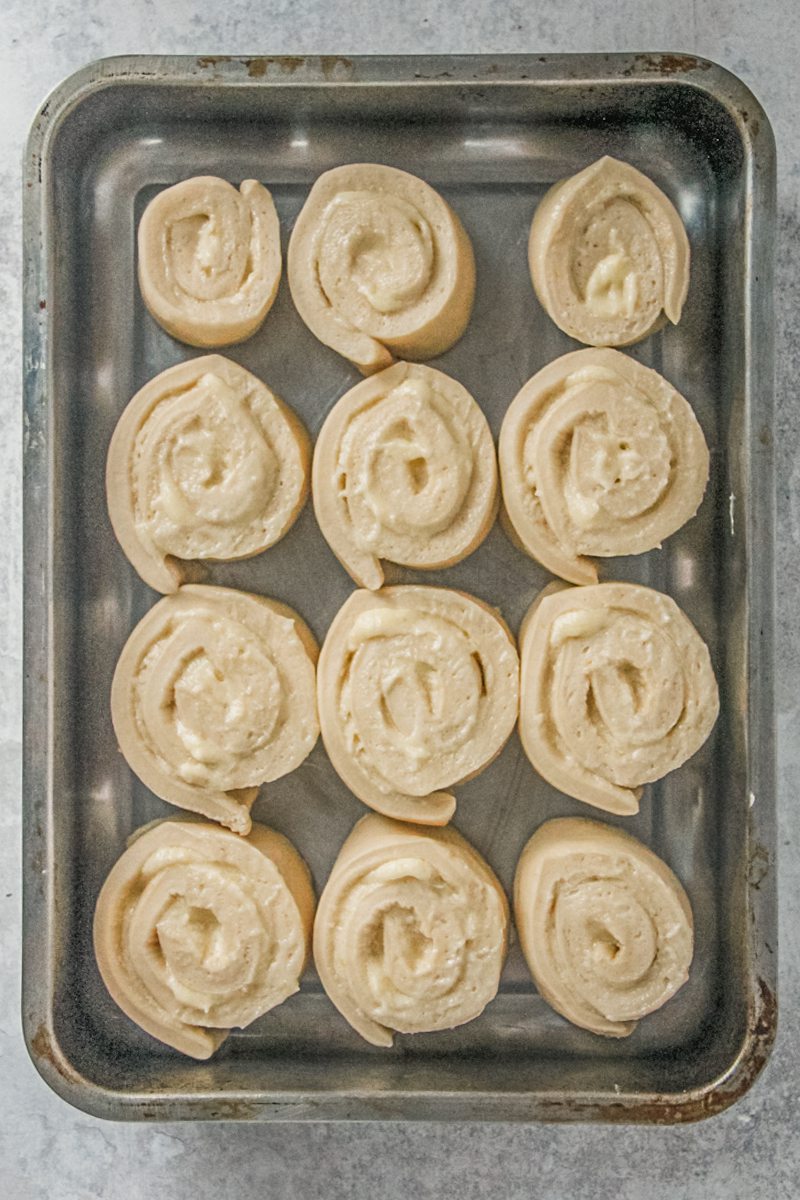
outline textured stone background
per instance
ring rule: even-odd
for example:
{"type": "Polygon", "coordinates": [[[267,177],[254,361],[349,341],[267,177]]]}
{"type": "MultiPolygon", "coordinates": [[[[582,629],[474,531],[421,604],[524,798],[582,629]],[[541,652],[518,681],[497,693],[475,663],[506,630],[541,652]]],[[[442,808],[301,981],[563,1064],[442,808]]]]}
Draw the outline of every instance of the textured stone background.
{"type": "Polygon", "coordinates": [[[173,1200],[345,1197],[524,1197],[628,1200],[694,1197],[790,1200],[800,1195],[800,1044],[796,1035],[800,1013],[800,871],[791,844],[798,827],[796,789],[800,755],[798,590],[800,586],[800,410],[795,386],[800,364],[800,17],[798,0],[616,0],[543,0],[539,3],[460,0],[353,0],[213,0],[4,0],[0,8],[0,407],[0,506],[6,551],[0,558],[0,965],[0,1194],[8,1200],[136,1200],[164,1195],[173,1200]],[[57,1099],[38,1078],[23,1049],[19,1024],[20,506],[20,163],[26,131],[39,101],[58,81],[92,58],[119,53],[352,53],[612,51],[681,50],[710,57],[741,75],[764,104],[773,122],[779,147],[779,238],[777,279],[778,693],[780,753],[781,959],[782,1032],[770,1065],[752,1091],[727,1114],[698,1126],[661,1130],[460,1125],[122,1127],[86,1118],[57,1099]]]}

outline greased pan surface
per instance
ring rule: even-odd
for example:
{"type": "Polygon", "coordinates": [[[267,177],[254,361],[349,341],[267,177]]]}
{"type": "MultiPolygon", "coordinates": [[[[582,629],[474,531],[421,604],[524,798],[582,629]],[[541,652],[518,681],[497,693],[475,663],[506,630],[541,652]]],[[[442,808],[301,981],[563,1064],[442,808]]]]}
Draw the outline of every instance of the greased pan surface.
{"type": "MultiPolygon", "coordinates": [[[[718,1111],[745,1091],[767,1058],[776,1020],[772,638],[772,260],[775,210],[774,143],[765,113],[738,79],[706,61],[678,55],[438,58],[126,58],[95,63],[62,85],[36,116],[29,145],[25,189],[25,856],[23,1017],[30,1053],[48,1082],[70,1102],[97,1115],[127,1119],[442,1119],[686,1121],[718,1111]],[[117,656],[135,622],[157,600],[125,560],[111,533],[103,490],[105,455],[117,417],[132,394],[159,370],[200,353],[171,340],[146,313],[136,284],[135,229],[144,206],[157,189],[198,173],[263,180],[276,199],[284,241],[315,177],[328,167],[351,161],[385,162],[417,173],[439,189],[460,216],[475,245],[478,279],[475,313],[462,341],[432,363],[461,380],[481,405],[495,434],[516,390],[541,366],[575,346],[539,308],[530,283],[525,249],[533,209],[549,185],[606,153],[625,159],[651,176],[676,203],[691,237],[692,279],[683,319],[626,352],[664,374],[693,403],[711,450],[711,480],[700,514],[656,552],[603,565],[600,576],[649,583],[675,597],[709,643],[720,684],[723,711],[713,738],[689,764],[646,790],[639,816],[615,821],[651,846],[680,875],[694,906],[698,949],[689,985],[625,1041],[605,1040],[568,1025],[537,996],[516,944],[511,949],[498,998],[478,1020],[451,1033],[398,1038],[392,1051],[369,1048],[339,1017],[310,970],[299,995],[231,1039],[207,1064],[186,1061],[137,1030],[107,997],[92,957],[91,918],[100,884],[135,827],[172,811],[137,782],[115,747],[108,690],[117,656]]],[[[486,857],[508,890],[520,850],[534,829],[549,816],[600,815],[556,792],[534,774],[515,735],[490,769],[458,790],[457,826],[486,857]]],[[[258,375],[294,407],[314,436],[336,399],[359,378],[354,368],[315,340],[293,310],[284,279],[274,309],[254,338],[225,352],[258,375]]],[[[320,639],[353,585],[323,541],[309,504],[285,539],[256,560],[211,567],[209,581],[265,593],[298,608],[320,639]]],[[[341,843],[363,809],[338,780],[320,744],[298,771],[272,785],[252,813],[290,837],[309,862],[319,891],[341,843]]],[[[477,552],[451,570],[423,573],[393,568],[390,578],[463,588],[498,606],[513,630],[548,575],[511,545],[497,525],[477,552]]]]}

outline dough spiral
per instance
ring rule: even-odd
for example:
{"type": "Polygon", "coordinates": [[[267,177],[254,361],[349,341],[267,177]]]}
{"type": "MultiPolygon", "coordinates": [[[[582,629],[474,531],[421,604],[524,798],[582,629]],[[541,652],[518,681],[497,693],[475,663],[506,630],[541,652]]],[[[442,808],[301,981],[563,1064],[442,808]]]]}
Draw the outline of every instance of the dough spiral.
{"type": "Polygon", "coordinates": [[[488,423],[470,394],[456,381],[428,366],[397,363],[346,392],[328,415],[315,446],[313,472],[313,500],[318,523],[331,548],[359,586],[376,589],[385,581],[380,559],[418,568],[448,567],[471,553],[489,532],[496,513],[497,473],[494,447],[488,423]]]}
{"type": "Polygon", "coordinates": [[[531,226],[528,255],[532,280],[538,299],[558,328],[580,341],[593,346],[625,346],[639,341],[661,326],[665,317],[677,324],[689,289],[690,249],[686,231],[673,204],[649,178],[625,162],[606,156],[577,174],[554,185],[539,204],[531,226]]]}
{"type": "Polygon", "coordinates": [[[152,316],[171,336],[190,345],[211,348],[243,341],[258,330],[275,299],[282,271],[279,222],[271,194],[258,182],[246,179],[238,190],[227,181],[210,175],[186,179],[158,193],[146,207],[138,228],[138,272],[141,295],[152,316]]]}
{"type": "Polygon", "coordinates": [[[334,768],[357,797],[386,816],[431,825],[444,825],[455,811],[455,798],[444,789],[474,776],[494,759],[512,732],[518,709],[518,657],[513,640],[503,621],[480,600],[453,590],[413,585],[353,593],[337,614],[323,643],[318,670],[318,698],[323,741],[334,768]]]}
{"type": "Polygon", "coordinates": [[[254,825],[246,838],[194,819],[170,819],[139,830],[109,873],[98,898],[94,921],[95,953],[102,978],[116,1004],[146,1032],[194,1059],[207,1059],[226,1038],[231,1027],[245,1027],[297,991],[309,949],[315,902],[308,869],[289,840],[262,825],[254,825]]]}
{"type": "Polygon", "coordinates": [[[584,819],[556,819],[544,823],[525,846],[517,867],[514,889],[514,910],[521,946],[534,980],[543,998],[559,1013],[578,1026],[613,1038],[631,1034],[640,1018],[662,1006],[686,983],[693,954],[693,920],[690,904],[682,885],[667,865],[637,839],[601,823],[584,819]]]}
{"type": "Polygon", "coordinates": [[[520,632],[521,666],[520,737],[531,764],[552,785],[567,794],[612,813],[631,814],[638,811],[642,785],[659,779],[689,759],[707,740],[719,712],[719,696],[708,649],[684,613],[670,597],[642,586],[624,583],[607,583],[583,588],[549,585],[530,608],[520,632]]]}
{"type": "Polygon", "coordinates": [[[267,386],[239,365],[219,355],[209,355],[173,366],[155,377],[132,398],[119,420],[109,447],[106,476],[109,513],[118,541],[137,572],[155,591],[173,592],[186,577],[185,560],[238,559],[256,555],[280,539],[295,520],[307,497],[310,450],[309,438],[299,419],[267,386]]]}
{"type": "Polygon", "coordinates": [[[343,845],[320,899],[314,930],[314,959],[326,993],[351,1026],[372,1045],[391,1047],[394,1032],[415,1033],[453,1028],[476,1018],[496,995],[507,946],[508,904],[498,880],[480,856],[455,829],[423,829],[370,814],[359,821],[343,845]]]}
{"type": "Polygon", "coordinates": [[[354,363],[366,375],[391,365],[394,357],[425,360],[443,352],[460,338],[469,320],[474,297],[475,269],[471,243],[460,221],[441,196],[423,180],[395,168],[374,164],[351,164],[329,170],[317,179],[294,226],[288,249],[288,278],[293,300],[302,320],[320,341],[354,363]]]}
{"type": "Polygon", "coordinates": [[[218,821],[244,835],[251,825],[249,810],[262,783],[276,780],[296,768],[312,750],[319,732],[315,696],[316,642],[296,612],[273,600],[221,587],[187,585],[159,601],[137,625],[122,651],[113,680],[111,698],[112,719],[120,748],[129,765],[148,788],[166,801],[218,821]]]}
{"type": "Polygon", "coordinates": [[[695,515],[702,501],[709,473],[709,456],[702,430],[688,402],[659,374],[612,349],[586,349],[570,353],[549,364],[525,384],[508,409],[499,436],[499,458],[505,513],[521,546],[548,569],[573,583],[595,583],[597,578],[596,566],[586,555],[606,557],[641,553],[657,546],[695,515]]]}

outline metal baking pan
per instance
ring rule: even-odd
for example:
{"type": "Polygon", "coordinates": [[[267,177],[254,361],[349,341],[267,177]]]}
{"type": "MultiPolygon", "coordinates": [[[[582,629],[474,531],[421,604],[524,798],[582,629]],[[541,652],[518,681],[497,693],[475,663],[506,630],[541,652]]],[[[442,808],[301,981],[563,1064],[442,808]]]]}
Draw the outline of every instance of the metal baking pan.
{"type": "MultiPolygon", "coordinates": [[[[49,1085],[77,1107],[110,1118],[585,1120],[683,1122],[722,1110],[747,1089],[767,1058],[776,1023],[775,838],[773,743],[772,257],[775,216],[774,143],[764,111],[738,79],[713,64],[684,55],[407,58],[119,58],[89,66],[56,90],[35,119],[28,150],[25,186],[25,763],[24,1026],[30,1053],[49,1085]],[[530,286],[525,249],[531,215],[546,186],[608,152],[641,167],[675,200],[689,231],[694,261],[684,319],[629,351],[662,372],[692,401],[712,450],[712,478],[700,515],[657,552],[607,565],[604,574],[651,584],[675,596],[710,644],[724,703],[715,736],[689,764],[646,791],[639,817],[619,822],[662,855],[685,882],[696,913],[697,953],[689,985],[625,1041],[604,1040],[566,1024],[537,996],[517,947],[512,947],[499,996],[482,1017],[458,1031],[399,1038],[391,1051],[370,1048],[339,1018],[310,970],[299,995],[231,1039],[211,1062],[190,1062],[145,1036],[116,1009],[99,980],[91,949],[90,920],[100,884],[134,828],[170,810],[138,784],[116,749],[107,706],[114,661],[134,623],[154,601],[115,543],[105,509],[102,472],[110,434],[128,397],[156,372],[197,352],[171,340],[144,312],[135,279],[135,228],[143,207],[156,189],[197,172],[263,180],[274,193],[285,237],[315,176],[337,163],[374,160],[410,169],[440,189],[461,216],[475,244],[479,280],[474,316],[464,339],[435,363],[467,385],[486,412],[495,435],[516,389],[544,363],[575,346],[540,310],[530,286]]],[[[514,738],[489,770],[460,789],[456,822],[509,886],[517,856],[533,829],[548,817],[592,812],[539,780],[514,738]]],[[[284,283],[262,331],[229,353],[286,397],[315,434],[332,402],[358,378],[350,365],[317,343],[295,315],[284,283]]],[[[321,638],[352,585],[325,545],[308,506],[289,536],[259,559],[213,567],[210,579],[270,594],[298,608],[321,638]]],[[[335,776],[320,745],[301,769],[271,787],[254,812],[297,842],[321,888],[340,842],[363,809],[335,776]]],[[[470,559],[424,580],[464,588],[498,605],[514,628],[547,576],[495,530],[470,559]]]]}

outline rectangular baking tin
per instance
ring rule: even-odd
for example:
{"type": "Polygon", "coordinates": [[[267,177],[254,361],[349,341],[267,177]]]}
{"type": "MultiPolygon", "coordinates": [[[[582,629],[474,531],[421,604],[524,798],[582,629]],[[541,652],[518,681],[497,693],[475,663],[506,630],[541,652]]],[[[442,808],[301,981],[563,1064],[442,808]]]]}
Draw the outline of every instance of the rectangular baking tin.
{"type": "MultiPolygon", "coordinates": [[[[724,69],[686,55],[433,58],[119,58],[89,66],[57,89],[36,117],[29,143],[25,184],[25,525],[24,1026],[30,1053],[47,1082],[70,1103],[99,1116],[134,1119],[385,1119],[687,1121],[722,1110],[746,1090],[766,1060],[776,1021],[773,717],[772,259],[775,216],[774,144],[767,118],[749,91],[724,69]],[[656,553],[606,565],[602,575],[647,582],[674,595],[710,644],[724,704],[715,736],[694,760],[646,792],[639,817],[616,821],[651,845],[682,877],[695,907],[697,948],[690,984],[621,1042],[570,1027],[537,996],[516,945],[512,948],[499,997],[477,1021],[454,1032],[399,1038],[391,1052],[368,1047],[339,1018],[310,971],[299,995],[231,1039],[207,1064],[188,1061],[140,1032],[111,1003],[97,975],[91,948],[91,916],[99,885],[134,827],[171,811],[136,781],[116,750],[107,707],[115,658],[135,622],[155,600],[123,558],[110,531],[103,494],[103,462],[114,422],[132,393],[156,372],[197,352],[170,340],[144,312],[135,282],[135,227],[144,205],[158,188],[197,173],[262,180],[274,193],[285,236],[318,172],[346,161],[382,161],[410,169],[441,190],[461,215],[475,245],[479,279],[475,313],[465,338],[435,363],[464,382],[487,412],[495,437],[508,402],[532,372],[573,346],[534,300],[525,260],[529,219],[546,187],[607,152],[632,162],[662,185],[680,208],[692,242],[692,280],[683,320],[629,351],[664,373],[695,405],[712,452],[712,480],[700,515],[656,553]]],[[[458,790],[457,825],[486,855],[508,889],[522,844],[545,817],[596,812],[551,790],[530,769],[515,736],[488,772],[458,790]]],[[[229,354],[267,380],[317,433],[325,413],[358,375],[314,339],[294,314],[285,284],[262,331],[229,354]]],[[[321,539],[309,506],[285,540],[257,560],[213,567],[210,579],[270,594],[297,607],[320,637],[352,586],[321,539]]],[[[321,888],[339,845],[363,808],[338,782],[320,745],[299,771],[270,787],[254,813],[295,839],[321,888]]],[[[514,628],[547,575],[512,547],[498,527],[471,559],[422,579],[468,589],[499,606],[514,628]]]]}

